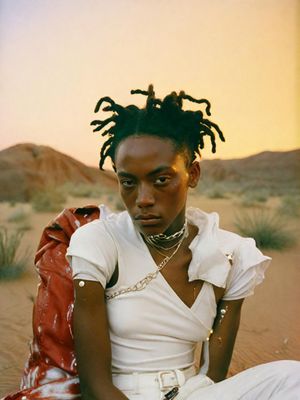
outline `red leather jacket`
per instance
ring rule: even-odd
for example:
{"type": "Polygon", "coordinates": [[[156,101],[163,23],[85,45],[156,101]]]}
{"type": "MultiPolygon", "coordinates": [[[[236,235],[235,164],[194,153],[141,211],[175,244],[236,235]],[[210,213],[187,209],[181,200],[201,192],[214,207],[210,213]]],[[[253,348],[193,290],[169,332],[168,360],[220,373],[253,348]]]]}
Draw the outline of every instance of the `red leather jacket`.
{"type": "Polygon", "coordinates": [[[74,297],[72,276],[71,269],[65,257],[71,236],[78,227],[100,217],[100,211],[98,207],[90,205],[85,207],[66,209],[51,222],[44,230],[39,244],[35,259],[35,263],[40,279],[38,287],[38,292],[33,311],[33,338],[30,348],[30,354],[26,364],[21,384],[21,391],[7,396],[3,400],[25,400],[42,399],[46,400],[80,399],[80,391],[75,359],[72,326],[72,320],[74,297]]]}

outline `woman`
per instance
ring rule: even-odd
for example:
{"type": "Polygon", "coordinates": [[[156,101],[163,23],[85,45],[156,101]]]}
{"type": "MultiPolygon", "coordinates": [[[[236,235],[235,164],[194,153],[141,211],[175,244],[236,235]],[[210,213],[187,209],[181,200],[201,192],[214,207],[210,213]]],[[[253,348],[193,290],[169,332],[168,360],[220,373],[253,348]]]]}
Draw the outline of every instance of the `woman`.
{"type": "Polygon", "coordinates": [[[102,110],[114,112],[112,116],[103,121],[97,120],[92,122],[98,132],[111,124],[101,135],[108,137],[101,150],[100,165],[102,170],[106,157],[110,158],[118,178],[121,196],[127,211],[115,215],[101,207],[101,218],[78,229],[72,237],[67,255],[73,270],[75,297],[73,324],[82,399],[116,400],[127,399],[219,399],[300,399],[299,363],[282,361],[259,366],[225,380],[229,365],[239,324],[241,310],[244,298],[252,294],[255,286],[261,282],[270,258],[265,256],[256,248],[253,240],[219,229],[217,213],[207,214],[197,209],[185,209],[188,189],[196,187],[200,176],[200,167],[196,157],[204,146],[203,135],[209,135],[215,153],[215,132],[224,141],[222,133],[218,126],[204,117],[202,111],[183,111],[182,106],[183,98],[206,106],[206,113],[210,116],[210,103],[206,100],[196,100],[182,92],[177,95],[174,91],[162,101],[156,98],[152,86],[146,91],[131,91],[147,95],[147,104],[143,110],[135,106],[122,107],[108,97],[101,98],[96,107],[96,113],[104,102],[109,104],[102,110]],[[194,367],[194,350],[197,342],[203,342],[200,372],[194,367]]]}

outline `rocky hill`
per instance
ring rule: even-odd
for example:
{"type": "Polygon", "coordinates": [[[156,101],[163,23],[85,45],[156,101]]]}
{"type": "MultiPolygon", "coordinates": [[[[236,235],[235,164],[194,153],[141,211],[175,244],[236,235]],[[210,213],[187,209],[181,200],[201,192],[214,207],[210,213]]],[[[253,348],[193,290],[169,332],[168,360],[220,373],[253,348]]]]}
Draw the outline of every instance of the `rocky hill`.
{"type": "MultiPolygon", "coordinates": [[[[16,145],[0,151],[0,201],[6,200],[11,201],[28,201],[34,193],[52,186],[58,187],[67,183],[78,184],[94,184],[105,189],[117,189],[117,183],[113,173],[108,171],[100,171],[96,168],[89,167],[74,159],[49,147],[26,143],[16,145]]],[[[300,149],[284,152],[264,152],[242,159],[222,160],[218,159],[201,161],[202,175],[199,190],[220,185],[228,191],[239,192],[263,189],[267,189],[269,193],[275,195],[289,193],[300,193],[300,149]]]]}
{"type": "Polygon", "coordinates": [[[43,146],[27,143],[25,144],[19,144],[0,151],[0,201],[6,200],[11,201],[28,201],[34,193],[49,187],[56,187],[61,186],[67,183],[80,184],[92,184],[101,185],[105,188],[116,188],[117,184],[113,173],[101,171],[96,168],[89,167],[74,159],[47,146],[43,146]]]}
{"type": "Polygon", "coordinates": [[[241,159],[223,160],[219,159],[211,160],[205,160],[201,162],[202,174],[200,188],[202,183],[204,187],[217,182],[221,184],[223,183],[235,191],[257,190],[263,188],[269,191],[270,194],[278,195],[282,195],[286,193],[300,193],[300,149],[283,152],[273,152],[267,151],[245,158],[241,159]]]}

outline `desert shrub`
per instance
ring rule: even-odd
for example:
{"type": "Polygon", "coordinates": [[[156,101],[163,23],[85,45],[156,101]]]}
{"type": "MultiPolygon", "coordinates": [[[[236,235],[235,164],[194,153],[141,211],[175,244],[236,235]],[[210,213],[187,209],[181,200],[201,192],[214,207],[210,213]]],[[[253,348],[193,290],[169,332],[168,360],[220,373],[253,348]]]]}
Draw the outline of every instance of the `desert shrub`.
{"type": "Polygon", "coordinates": [[[71,182],[69,182],[63,186],[63,190],[66,195],[70,195],[74,197],[81,198],[95,198],[100,197],[103,193],[103,188],[100,187],[95,184],[89,184],[83,183],[75,184],[71,182]]]}
{"type": "Polygon", "coordinates": [[[281,213],[291,217],[299,217],[300,215],[300,197],[296,196],[286,196],[281,199],[281,203],[279,207],[278,208],[279,213],[281,213]]]}
{"type": "Polygon", "coordinates": [[[19,207],[17,208],[11,212],[7,219],[8,222],[21,223],[27,222],[29,217],[29,214],[23,207],[19,207]]]}
{"type": "Polygon", "coordinates": [[[269,197],[269,192],[267,190],[261,189],[263,190],[259,190],[252,192],[252,196],[255,201],[261,203],[263,203],[267,201],[269,197]]]}
{"type": "Polygon", "coordinates": [[[9,233],[6,227],[0,227],[0,279],[13,279],[19,277],[24,271],[26,267],[28,260],[29,256],[28,251],[23,253],[23,255],[19,255],[19,249],[24,232],[19,229],[9,233]]]}
{"type": "Polygon", "coordinates": [[[23,222],[18,225],[18,230],[23,231],[23,232],[28,231],[32,229],[32,226],[29,220],[27,220],[23,222]]]}
{"type": "Polygon", "coordinates": [[[32,208],[36,211],[41,212],[54,212],[61,211],[66,200],[66,196],[62,190],[54,189],[56,188],[50,188],[52,189],[47,189],[43,191],[35,193],[31,199],[32,208]]]}
{"type": "Polygon", "coordinates": [[[218,199],[227,198],[228,196],[228,190],[230,193],[230,189],[227,186],[227,185],[223,183],[207,182],[207,183],[200,185],[199,184],[198,193],[203,194],[207,197],[213,199],[218,199]]]}
{"type": "Polygon", "coordinates": [[[269,196],[269,192],[266,190],[261,189],[263,190],[259,190],[246,192],[242,195],[240,202],[240,206],[241,205],[244,207],[255,207],[260,206],[267,201],[269,196]]]}
{"type": "Polygon", "coordinates": [[[243,194],[239,202],[239,204],[243,207],[254,207],[258,205],[256,201],[254,200],[252,196],[246,193],[244,194],[243,194]]]}
{"type": "Polygon", "coordinates": [[[216,187],[216,188],[207,189],[205,193],[206,197],[213,199],[220,199],[225,198],[227,197],[224,192],[221,188],[216,187]]]}
{"type": "Polygon", "coordinates": [[[253,213],[243,213],[236,216],[234,223],[241,235],[254,238],[258,247],[262,249],[270,249],[281,250],[291,246],[295,243],[295,235],[286,228],[286,221],[281,217],[273,213],[265,211],[253,213]]]}

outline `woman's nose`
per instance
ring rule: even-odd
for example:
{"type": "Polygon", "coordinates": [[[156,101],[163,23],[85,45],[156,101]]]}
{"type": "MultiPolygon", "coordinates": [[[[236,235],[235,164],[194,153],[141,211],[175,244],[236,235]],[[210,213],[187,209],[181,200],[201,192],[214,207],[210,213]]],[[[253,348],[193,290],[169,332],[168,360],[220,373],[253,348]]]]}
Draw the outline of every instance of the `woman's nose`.
{"type": "Polygon", "coordinates": [[[136,201],[136,205],[139,207],[148,207],[153,205],[154,203],[154,199],[153,190],[149,185],[143,184],[139,185],[136,201]]]}

